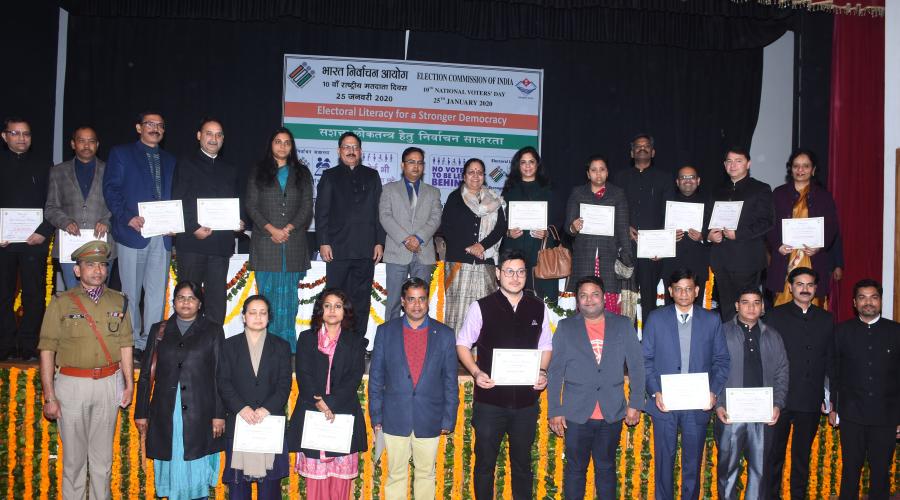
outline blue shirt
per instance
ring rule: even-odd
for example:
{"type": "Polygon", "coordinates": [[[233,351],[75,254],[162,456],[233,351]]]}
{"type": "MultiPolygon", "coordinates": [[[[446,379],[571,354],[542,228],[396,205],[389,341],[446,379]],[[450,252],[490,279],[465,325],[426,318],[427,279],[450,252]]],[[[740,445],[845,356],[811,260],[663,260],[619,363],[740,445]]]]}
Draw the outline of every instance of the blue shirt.
{"type": "Polygon", "coordinates": [[[76,178],[84,199],[88,198],[91,186],[93,182],[96,164],[96,157],[87,163],[83,163],[76,157],[73,162],[76,178]]]}

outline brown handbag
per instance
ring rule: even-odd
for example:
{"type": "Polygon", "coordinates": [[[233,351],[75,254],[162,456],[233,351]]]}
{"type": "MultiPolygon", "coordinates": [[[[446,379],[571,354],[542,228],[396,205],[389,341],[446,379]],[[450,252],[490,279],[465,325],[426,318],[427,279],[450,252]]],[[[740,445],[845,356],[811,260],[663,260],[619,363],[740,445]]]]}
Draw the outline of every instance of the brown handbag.
{"type": "Polygon", "coordinates": [[[534,277],[541,279],[555,279],[568,278],[572,271],[572,259],[571,252],[561,244],[559,235],[555,227],[551,225],[548,229],[548,233],[542,241],[541,248],[538,253],[537,258],[537,262],[534,268],[534,277]],[[547,243],[548,239],[551,235],[557,242],[557,246],[552,248],[547,248],[547,243]]]}

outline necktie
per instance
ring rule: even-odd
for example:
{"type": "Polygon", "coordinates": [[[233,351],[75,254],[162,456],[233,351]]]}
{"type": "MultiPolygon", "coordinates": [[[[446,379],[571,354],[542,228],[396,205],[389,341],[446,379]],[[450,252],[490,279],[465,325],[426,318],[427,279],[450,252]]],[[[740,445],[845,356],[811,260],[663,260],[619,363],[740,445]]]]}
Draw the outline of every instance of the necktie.
{"type": "Polygon", "coordinates": [[[681,316],[681,323],[683,324],[687,322],[689,314],[685,313],[682,313],[681,316]]]}
{"type": "Polygon", "coordinates": [[[417,204],[417,192],[414,185],[413,184],[411,191],[410,199],[411,207],[411,208],[415,211],[417,204]]]}

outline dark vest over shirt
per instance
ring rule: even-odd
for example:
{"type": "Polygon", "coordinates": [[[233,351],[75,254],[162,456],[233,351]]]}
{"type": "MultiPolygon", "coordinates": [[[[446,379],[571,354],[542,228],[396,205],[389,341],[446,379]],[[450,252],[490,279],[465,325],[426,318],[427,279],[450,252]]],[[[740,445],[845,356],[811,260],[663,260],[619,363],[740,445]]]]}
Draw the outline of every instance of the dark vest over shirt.
{"type": "MultiPolygon", "coordinates": [[[[544,305],[542,301],[530,295],[523,295],[514,311],[507,298],[499,290],[478,301],[483,321],[479,337],[475,344],[477,348],[477,366],[487,374],[491,373],[493,349],[537,349],[544,318],[544,305]]],[[[483,389],[475,385],[474,401],[512,409],[524,408],[535,404],[541,393],[528,386],[496,386],[490,389],[483,389]]]]}

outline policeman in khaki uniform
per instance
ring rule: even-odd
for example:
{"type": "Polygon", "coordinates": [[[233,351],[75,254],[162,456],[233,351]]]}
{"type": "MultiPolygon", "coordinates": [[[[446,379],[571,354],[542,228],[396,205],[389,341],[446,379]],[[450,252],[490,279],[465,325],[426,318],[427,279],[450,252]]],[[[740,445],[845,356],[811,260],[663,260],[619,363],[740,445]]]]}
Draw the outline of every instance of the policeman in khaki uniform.
{"type": "Polygon", "coordinates": [[[112,446],[119,406],[125,407],[131,402],[133,389],[132,329],[125,296],[120,292],[105,288],[110,250],[105,242],[95,241],[84,244],[71,255],[76,264],[75,273],[80,280],[80,286],[57,294],[49,304],[43,320],[38,348],[40,352],[40,368],[44,400],[43,414],[50,420],[58,419],[60,437],[64,448],[62,492],[63,499],[84,499],[86,486],[86,472],[90,473],[90,499],[107,499],[111,498],[110,477],[113,454],[112,446]]]}

